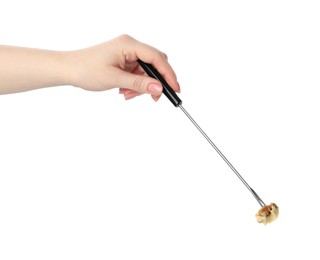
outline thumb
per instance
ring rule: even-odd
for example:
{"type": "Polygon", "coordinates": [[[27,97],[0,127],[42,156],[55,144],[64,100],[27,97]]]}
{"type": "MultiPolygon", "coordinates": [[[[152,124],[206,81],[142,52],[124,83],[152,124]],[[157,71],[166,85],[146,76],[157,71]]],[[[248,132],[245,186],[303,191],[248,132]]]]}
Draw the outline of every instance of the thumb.
{"type": "Polygon", "coordinates": [[[115,73],[114,77],[116,81],[115,83],[116,87],[130,89],[136,91],[140,93],[148,93],[155,96],[160,96],[162,92],[163,89],[161,83],[157,80],[148,76],[139,75],[123,71],[124,70],[119,70],[115,73]]]}

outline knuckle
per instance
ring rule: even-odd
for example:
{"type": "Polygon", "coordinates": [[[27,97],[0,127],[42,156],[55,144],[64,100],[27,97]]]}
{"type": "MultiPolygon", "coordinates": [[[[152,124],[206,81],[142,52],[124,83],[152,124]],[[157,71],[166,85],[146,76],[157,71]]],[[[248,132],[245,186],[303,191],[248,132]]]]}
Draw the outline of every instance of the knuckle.
{"type": "Polygon", "coordinates": [[[143,80],[139,77],[138,77],[134,79],[133,83],[133,87],[136,91],[141,92],[143,92],[143,80]]]}
{"type": "Polygon", "coordinates": [[[127,34],[123,34],[119,36],[119,40],[120,39],[124,41],[130,41],[134,39],[129,35],[127,34]]]}
{"type": "Polygon", "coordinates": [[[162,52],[162,56],[167,60],[168,60],[168,55],[166,53],[162,52]]]}

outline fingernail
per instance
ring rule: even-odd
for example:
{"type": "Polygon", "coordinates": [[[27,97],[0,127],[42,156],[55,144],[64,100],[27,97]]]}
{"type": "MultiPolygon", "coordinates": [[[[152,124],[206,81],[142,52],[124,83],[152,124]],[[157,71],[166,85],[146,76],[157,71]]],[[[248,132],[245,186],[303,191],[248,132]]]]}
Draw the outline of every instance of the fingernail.
{"type": "Polygon", "coordinates": [[[134,96],[124,96],[125,100],[129,100],[134,98],[134,96]]]}
{"type": "Polygon", "coordinates": [[[177,82],[178,86],[178,91],[176,92],[181,93],[181,90],[179,82],[177,82]]]}
{"type": "Polygon", "coordinates": [[[137,94],[135,93],[130,93],[128,94],[124,94],[124,96],[125,100],[129,100],[137,96],[137,94]]]}
{"type": "Polygon", "coordinates": [[[156,83],[150,83],[147,88],[148,92],[153,95],[157,95],[155,96],[161,95],[162,91],[162,86],[156,83]]]}
{"type": "Polygon", "coordinates": [[[155,102],[157,102],[160,98],[162,96],[155,96],[157,97],[153,96],[152,97],[155,102]]]}

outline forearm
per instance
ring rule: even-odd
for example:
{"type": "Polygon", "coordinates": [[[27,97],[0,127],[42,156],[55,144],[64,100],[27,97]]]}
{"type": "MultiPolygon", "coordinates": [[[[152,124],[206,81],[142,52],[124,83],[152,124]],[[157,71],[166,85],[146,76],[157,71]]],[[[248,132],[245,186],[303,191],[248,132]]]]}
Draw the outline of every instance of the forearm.
{"type": "Polygon", "coordinates": [[[25,91],[47,87],[70,84],[68,82],[68,71],[66,65],[66,53],[53,51],[17,47],[5,46],[0,46],[0,94],[12,93],[25,91]]]}

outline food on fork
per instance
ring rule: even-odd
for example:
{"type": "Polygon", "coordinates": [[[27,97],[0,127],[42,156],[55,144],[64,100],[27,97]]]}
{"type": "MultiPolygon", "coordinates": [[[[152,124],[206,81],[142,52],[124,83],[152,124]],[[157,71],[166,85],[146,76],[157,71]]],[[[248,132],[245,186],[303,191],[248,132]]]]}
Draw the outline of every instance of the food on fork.
{"type": "Polygon", "coordinates": [[[259,223],[263,223],[265,225],[274,221],[278,218],[279,213],[279,209],[277,205],[274,203],[270,203],[272,204],[262,207],[256,214],[256,218],[259,223]]]}

